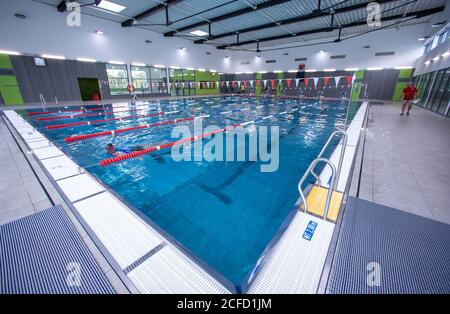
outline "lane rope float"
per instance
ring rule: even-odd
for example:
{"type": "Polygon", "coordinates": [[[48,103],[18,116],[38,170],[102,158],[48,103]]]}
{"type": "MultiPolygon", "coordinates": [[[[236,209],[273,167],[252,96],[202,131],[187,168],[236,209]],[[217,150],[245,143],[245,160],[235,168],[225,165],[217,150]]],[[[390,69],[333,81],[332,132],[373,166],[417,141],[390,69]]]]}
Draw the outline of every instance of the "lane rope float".
{"type": "Polygon", "coordinates": [[[47,126],[46,127],[47,130],[66,128],[79,126],[86,125],[90,125],[109,122],[113,121],[117,121],[129,119],[135,119],[147,117],[153,117],[157,116],[171,114],[176,112],[159,112],[161,113],[149,114],[145,115],[129,116],[114,118],[97,120],[89,121],[84,121],[71,123],[59,124],[47,126]]]}
{"type": "Polygon", "coordinates": [[[234,125],[219,129],[196,136],[191,137],[183,139],[169,143],[157,146],[154,146],[140,151],[136,151],[131,153],[120,156],[110,158],[106,159],[100,160],[100,166],[102,167],[118,162],[132,158],[138,157],[149,153],[168,148],[186,143],[195,141],[212,135],[220,133],[229,131],[240,126],[241,124],[234,125]]]}
{"type": "Polygon", "coordinates": [[[195,120],[193,119],[201,117],[189,117],[187,118],[183,118],[166,121],[163,121],[155,123],[126,128],[112,130],[94,133],[88,134],[79,135],[75,135],[68,137],[64,138],[64,141],[68,143],[88,139],[110,135],[114,136],[118,134],[139,130],[147,129],[147,128],[178,123],[195,120]]]}

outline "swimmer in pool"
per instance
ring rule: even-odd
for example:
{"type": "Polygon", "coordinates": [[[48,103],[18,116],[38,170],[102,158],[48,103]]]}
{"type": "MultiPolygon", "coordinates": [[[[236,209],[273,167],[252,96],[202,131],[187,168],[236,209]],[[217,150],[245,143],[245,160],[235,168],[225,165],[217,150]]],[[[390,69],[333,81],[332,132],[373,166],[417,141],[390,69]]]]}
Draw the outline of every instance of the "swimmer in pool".
{"type": "Polygon", "coordinates": [[[105,147],[106,152],[114,157],[119,156],[126,154],[128,154],[135,151],[140,151],[145,149],[148,147],[142,145],[129,147],[115,147],[112,143],[108,143],[105,147]]]}
{"type": "MultiPolygon", "coordinates": [[[[169,141],[165,140],[158,144],[144,145],[140,145],[128,147],[117,147],[112,144],[113,143],[108,143],[105,147],[106,152],[111,155],[115,157],[131,153],[132,152],[144,150],[153,147],[153,146],[167,144],[168,142],[169,141]]],[[[156,156],[152,156],[156,158],[161,158],[157,156],[156,156]]],[[[170,149],[169,152],[170,154],[170,149]]]]}

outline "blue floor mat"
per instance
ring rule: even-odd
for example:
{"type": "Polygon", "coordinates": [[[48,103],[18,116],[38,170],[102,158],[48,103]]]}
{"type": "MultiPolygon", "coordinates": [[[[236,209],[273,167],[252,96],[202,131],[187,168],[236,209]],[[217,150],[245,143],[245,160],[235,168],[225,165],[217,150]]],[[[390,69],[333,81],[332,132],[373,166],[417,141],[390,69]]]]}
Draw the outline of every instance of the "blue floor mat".
{"type": "Polygon", "coordinates": [[[327,285],[327,293],[355,293],[359,294],[400,293],[404,294],[415,293],[450,293],[450,225],[363,200],[349,197],[336,248],[327,285]]]}
{"type": "Polygon", "coordinates": [[[87,294],[116,293],[112,287],[61,206],[59,205],[40,212],[0,226],[0,294],[45,294],[50,293],[87,294]]]}

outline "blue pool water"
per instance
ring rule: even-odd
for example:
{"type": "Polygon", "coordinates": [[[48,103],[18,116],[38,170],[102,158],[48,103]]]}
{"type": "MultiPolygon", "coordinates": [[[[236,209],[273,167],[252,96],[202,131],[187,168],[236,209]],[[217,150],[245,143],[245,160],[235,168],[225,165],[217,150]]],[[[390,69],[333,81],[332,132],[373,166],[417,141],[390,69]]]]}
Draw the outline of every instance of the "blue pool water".
{"type": "MultiPolygon", "coordinates": [[[[160,111],[180,111],[173,114],[53,130],[44,129],[46,125],[111,118],[113,116],[73,119],[65,119],[60,121],[38,122],[32,117],[24,117],[76,161],[169,234],[200,260],[204,262],[233,283],[239,286],[250,271],[293,207],[298,198],[297,183],[311,162],[317,155],[332,132],[345,126],[347,103],[249,98],[216,98],[190,100],[166,101],[136,104],[145,111],[136,114],[154,113],[160,111]],[[99,167],[99,161],[108,157],[103,148],[108,141],[120,146],[145,145],[177,140],[170,137],[174,125],[166,125],[120,135],[115,138],[108,136],[67,144],[62,140],[67,136],[97,132],[198,115],[211,115],[203,121],[204,126],[213,125],[221,127],[274,115],[257,124],[280,127],[279,153],[280,157],[278,170],[274,172],[260,173],[260,161],[229,161],[187,161],[175,162],[167,150],[103,167],[99,167]],[[299,109],[291,114],[277,115],[293,109],[299,109]]],[[[120,112],[115,117],[131,115],[136,113],[120,112]]],[[[126,104],[107,105],[108,111],[114,106],[122,106],[126,104]]],[[[192,120],[182,124],[192,128],[192,120]]]]}

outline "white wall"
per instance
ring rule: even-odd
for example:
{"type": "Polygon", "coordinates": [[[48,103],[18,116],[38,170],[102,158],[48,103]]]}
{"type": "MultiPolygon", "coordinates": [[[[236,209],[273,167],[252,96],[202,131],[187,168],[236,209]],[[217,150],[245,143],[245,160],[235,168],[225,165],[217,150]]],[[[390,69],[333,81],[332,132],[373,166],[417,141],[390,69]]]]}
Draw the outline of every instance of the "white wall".
{"type": "MultiPolygon", "coordinates": [[[[187,40],[176,38],[165,38],[161,34],[137,28],[123,28],[117,23],[86,15],[82,16],[82,27],[67,27],[65,14],[57,12],[56,8],[27,0],[16,0],[12,1],[0,0],[0,28],[2,32],[0,39],[0,50],[11,50],[28,53],[40,54],[44,53],[62,55],[72,59],[79,57],[92,58],[102,61],[118,60],[128,63],[134,62],[172,66],[214,69],[218,71],[230,73],[237,72],[249,72],[297,69],[299,62],[293,61],[297,57],[307,57],[306,68],[320,70],[326,68],[344,69],[350,67],[357,67],[363,69],[369,67],[377,67],[390,68],[398,66],[412,66],[423,53],[423,43],[416,39],[430,31],[430,24],[423,24],[405,27],[398,30],[382,30],[339,43],[258,53],[262,58],[255,60],[256,53],[238,52],[219,50],[212,46],[204,45],[196,45],[187,40]],[[375,52],[392,51],[396,52],[395,56],[381,57],[374,57],[375,52]],[[330,55],[340,55],[345,53],[346,59],[329,60],[330,55]],[[21,20],[14,17],[14,13],[24,13],[28,19],[21,20]],[[277,59],[277,64],[265,64],[265,59],[277,59]],[[99,36],[93,32],[98,29],[104,30],[105,36],[99,36]],[[251,61],[250,65],[241,65],[242,61],[251,61]],[[180,51],[179,47],[187,47],[187,52],[180,51]],[[152,44],[145,44],[146,39],[153,40],[152,44]],[[317,53],[321,49],[325,49],[326,53],[317,53]],[[367,45],[371,45],[370,49],[363,49],[367,45]],[[205,55],[208,50],[212,55],[205,55]],[[228,61],[224,56],[231,56],[228,61]],[[283,56],[286,51],[289,56],[283,56]]],[[[441,19],[446,14],[441,14],[433,20],[441,19]]]]}
{"type": "Polygon", "coordinates": [[[370,67],[375,67],[392,68],[398,66],[413,66],[415,61],[423,52],[423,44],[417,40],[428,25],[422,24],[402,28],[399,30],[382,30],[344,41],[340,43],[336,43],[267,52],[255,53],[246,53],[238,56],[237,65],[237,71],[244,72],[248,71],[273,70],[284,70],[297,69],[300,63],[305,63],[307,68],[320,70],[327,68],[333,68],[340,69],[357,67],[363,69],[370,67]],[[387,51],[395,51],[395,56],[375,57],[375,52],[384,52],[387,51]],[[336,59],[330,60],[330,55],[346,55],[346,59],[336,59]],[[275,59],[278,61],[274,64],[265,64],[265,59],[275,59]],[[307,57],[308,61],[298,62],[293,60],[298,57],[307,57]],[[241,65],[241,61],[251,61],[251,65],[241,65]],[[256,55],[262,56],[260,60],[255,58],[256,55]],[[367,45],[372,47],[368,49],[362,48],[367,45]],[[321,49],[325,50],[325,53],[318,53],[321,49]],[[288,56],[282,55],[287,52],[288,56]]]}
{"type": "Polygon", "coordinates": [[[223,62],[225,55],[234,56],[231,52],[218,50],[214,47],[203,45],[195,45],[189,41],[176,38],[164,38],[162,34],[138,28],[124,28],[118,23],[82,14],[81,27],[69,27],[66,23],[67,13],[60,13],[53,7],[28,0],[16,0],[12,1],[0,0],[0,50],[10,50],[25,53],[63,55],[70,60],[78,57],[91,58],[101,61],[119,60],[128,63],[136,62],[150,64],[162,64],[168,66],[174,66],[213,69],[220,71],[233,72],[232,64],[223,62]],[[14,13],[21,13],[27,16],[26,20],[21,20],[14,17],[14,13]],[[104,31],[105,35],[101,36],[94,33],[98,29],[104,31]],[[188,51],[182,52],[179,47],[185,47],[188,51]],[[144,41],[149,39],[154,43],[148,44],[144,41]],[[207,51],[212,52],[211,56],[206,54],[207,51]]]}

